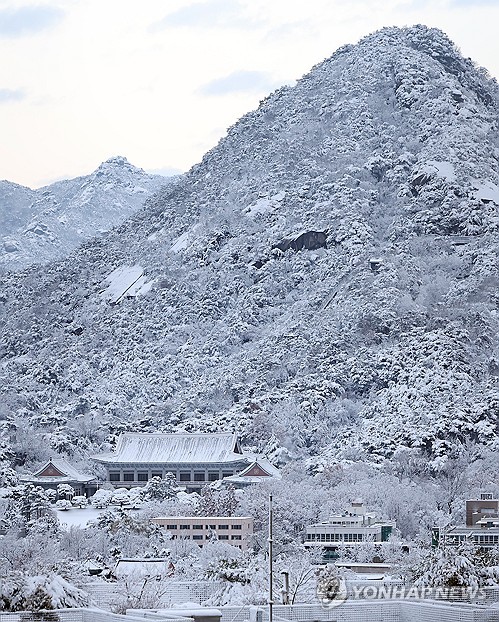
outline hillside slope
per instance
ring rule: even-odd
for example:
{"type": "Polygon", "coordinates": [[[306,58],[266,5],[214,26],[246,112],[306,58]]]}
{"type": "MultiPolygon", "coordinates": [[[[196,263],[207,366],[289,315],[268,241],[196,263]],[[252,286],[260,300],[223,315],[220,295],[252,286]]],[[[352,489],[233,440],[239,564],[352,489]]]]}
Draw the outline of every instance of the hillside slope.
{"type": "Polygon", "coordinates": [[[20,425],[46,434],[35,450],[87,451],[123,430],[240,430],[247,442],[278,456],[304,457],[317,469],[341,457],[380,459],[402,446],[420,447],[436,462],[469,441],[496,446],[499,398],[498,305],[499,91],[496,82],[464,58],[441,31],[418,27],[385,29],[339,50],[291,87],[279,89],[233,126],[203,161],[160,193],[121,227],[84,245],[68,261],[7,278],[0,301],[0,384],[6,429],[18,452],[29,460],[35,449],[21,445],[20,425]]]}
{"type": "Polygon", "coordinates": [[[121,223],[144,204],[146,199],[168,183],[168,179],[158,175],[150,175],[132,165],[124,157],[114,157],[104,162],[90,175],[62,181],[34,190],[5,181],[0,181],[0,271],[23,269],[33,264],[43,263],[65,257],[83,241],[102,233],[121,223]]]}

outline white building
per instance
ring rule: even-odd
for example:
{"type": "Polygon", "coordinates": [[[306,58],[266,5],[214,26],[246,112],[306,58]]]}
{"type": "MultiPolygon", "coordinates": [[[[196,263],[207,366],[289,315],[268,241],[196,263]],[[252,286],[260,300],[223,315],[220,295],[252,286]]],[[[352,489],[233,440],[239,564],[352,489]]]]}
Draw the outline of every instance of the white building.
{"type": "Polygon", "coordinates": [[[209,517],[197,516],[191,517],[169,516],[152,518],[152,522],[166,529],[171,535],[172,539],[191,540],[201,547],[208,542],[215,540],[221,541],[246,551],[250,544],[249,539],[253,532],[253,518],[236,516],[226,517],[209,517]]]}
{"type": "Polygon", "coordinates": [[[304,545],[309,549],[322,549],[325,560],[336,559],[338,556],[338,548],[343,545],[352,546],[365,542],[384,542],[388,540],[394,527],[394,522],[382,521],[378,520],[375,513],[367,511],[362,501],[355,499],[343,513],[331,516],[329,521],[314,524],[307,527],[304,545]]]}

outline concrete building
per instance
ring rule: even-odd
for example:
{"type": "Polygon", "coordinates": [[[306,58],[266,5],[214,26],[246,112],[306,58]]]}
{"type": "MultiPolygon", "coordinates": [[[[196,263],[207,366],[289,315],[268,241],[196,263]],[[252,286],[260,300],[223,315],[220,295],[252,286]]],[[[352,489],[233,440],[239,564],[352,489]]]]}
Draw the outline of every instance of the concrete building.
{"type": "Polygon", "coordinates": [[[499,500],[493,498],[492,494],[488,493],[482,493],[480,499],[466,501],[466,527],[474,527],[478,525],[479,527],[486,526],[492,527],[494,522],[499,524],[499,500]]]}
{"type": "Polygon", "coordinates": [[[247,550],[250,545],[249,539],[253,532],[253,517],[205,517],[201,516],[189,517],[170,516],[153,518],[152,522],[164,528],[171,533],[172,539],[178,539],[191,540],[201,547],[208,542],[215,540],[225,542],[242,550],[247,550]]]}
{"type": "Polygon", "coordinates": [[[394,527],[394,522],[382,521],[378,520],[375,513],[367,511],[362,501],[355,499],[343,513],[331,517],[329,521],[315,524],[306,527],[306,534],[304,544],[307,549],[322,549],[324,560],[338,559],[338,547],[343,546],[354,546],[364,542],[384,542],[388,540],[394,527]]]}
{"type": "Polygon", "coordinates": [[[434,527],[432,531],[432,546],[435,547],[448,545],[451,546],[456,546],[466,541],[470,542],[482,548],[491,548],[499,545],[499,500],[493,499],[493,495],[489,493],[482,493],[480,499],[466,500],[466,526],[454,526],[443,528],[434,527]]]}
{"type": "Polygon", "coordinates": [[[245,485],[264,478],[276,478],[277,469],[264,460],[243,453],[238,437],[234,434],[221,433],[217,434],[158,434],[145,434],[125,433],[120,436],[115,451],[91,457],[106,468],[108,481],[116,487],[125,487],[144,486],[151,477],[163,477],[170,472],[175,476],[178,485],[184,488],[188,492],[198,492],[208,483],[220,480],[224,480],[237,486],[245,485]]]}

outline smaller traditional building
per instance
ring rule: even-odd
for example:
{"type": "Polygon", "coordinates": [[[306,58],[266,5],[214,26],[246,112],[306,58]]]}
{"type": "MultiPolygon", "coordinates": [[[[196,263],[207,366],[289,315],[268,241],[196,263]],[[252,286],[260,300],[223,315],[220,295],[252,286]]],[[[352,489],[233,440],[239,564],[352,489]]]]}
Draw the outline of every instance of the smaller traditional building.
{"type": "Polygon", "coordinates": [[[202,547],[208,542],[216,540],[225,542],[242,550],[247,550],[250,545],[249,539],[253,532],[253,518],[236,516],[228,517],[206,517],[200,516],[188,517],[170,516],[153,518],[152,522],[166,529],[171,535],[172,539],[190,540],[202,547]]]}
{"type": "Polygon", "coordinates": [[[64,459],[52,459],[52,458],[38,470],[31,475],[20,476],[20,480],[24,483],[31,484],[42,487],[44,490],[51,489],[56,490],[59,484],[69,484],[74,490],[76,495],[89,497],[96,493],[98,486],[97,480],[94,475],[78,471],[64,459]]]}
{"type": "Polygon", "coordinates": [[[243,488],[262,481],[271,479],[276,480],[281,480],[282,477],[278,469],[271,464],[267,459],[259,458],[255,458],[245,469],[234,475],[223,478],[224,483],[232,484],[235,488],[243,488]]]}

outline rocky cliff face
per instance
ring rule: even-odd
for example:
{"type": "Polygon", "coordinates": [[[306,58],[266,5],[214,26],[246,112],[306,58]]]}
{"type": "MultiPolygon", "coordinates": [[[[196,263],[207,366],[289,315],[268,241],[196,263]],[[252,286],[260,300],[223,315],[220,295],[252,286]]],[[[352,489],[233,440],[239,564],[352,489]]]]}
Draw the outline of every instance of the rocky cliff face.
{"type": "Polygon", "coordinates": [[[157,175],[150,175],[132,165],[124,157],[115,157],[104,162],[91,175],[62,181],[34,190],[0,180],[0,271],[19,270],[34,264],[44,263],[65,257],[82,242],[121,223],[143,205],[147,198],[168,183],[168,179],[157,175]]]}
{"type": "Polygon", "coordinates": [[[6,279],[1,298],[0,388],[6,428],[15,444],[21,420],[56,450],[84,452],[122,430],[240,430],[247,442],[278,456],[305,457],[315,469],[342,457],[380,459],[402,446],[420,447],[436,463],[469,441],[496,446],[498,413],[498,223],[499,187],[498,88],[496,82],[462,56],[442,32],[420,26],[405,29],[387,28],[335,53],[292,87],[279,89],[227,131],[227,136],[193,169],[166,188],[122,226],[84,245],[70,260],[6,279]]]}

